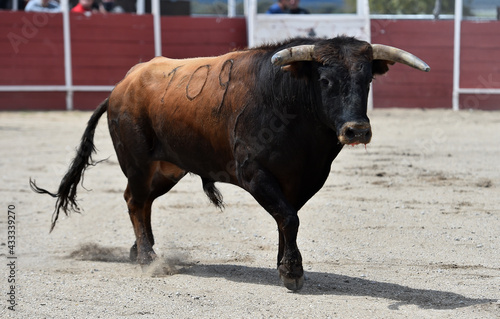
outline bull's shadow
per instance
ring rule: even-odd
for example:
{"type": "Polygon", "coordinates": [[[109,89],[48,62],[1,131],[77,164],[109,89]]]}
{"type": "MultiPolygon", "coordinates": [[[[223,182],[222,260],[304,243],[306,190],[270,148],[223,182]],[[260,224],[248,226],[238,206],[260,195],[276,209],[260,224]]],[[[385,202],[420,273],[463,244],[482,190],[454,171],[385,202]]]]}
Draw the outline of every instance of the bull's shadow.
{"type": "MultiPolygon", "coordinates": [[[[380,282],[353,277],[321,272],[306,272],[306,280],[303,288],[298,294],[321,295],[329,294],[333,295],[364,296],[389,299],[396,301],[388,308],[396,310],[401,306],[412,304],[424,309],[453,309],[498,301],[494,299],[474,299],[450,292],[434,290],[418,289],[391,283],[380,282]]],[[[203,277],[218,277],[237,282],[268,285],[281,285],[278,275],[277,270],[273,269],[251,267],[227,264],[196,264],[183,270],[182,273],[203,277]]]]}
{"type": "MultiPolygon", "coordinates": [[[[353,277],[322,272],[306,272],[306,281],[303,288],[299,293],[309,295],[328,295],[365,296],[388,299],[396,301],[388,308],[397,310],[400,306],[413,304],[424,309],[454,309],[499,301],[495,299],[474,299],[450,292],[434,290],[417,289],[392,283],[379,282],[353,277]]],[[[224,278],[231,281],[255,284],[278,286],[282,285],[276,269],[251,267],[231,264],[203,264],[162,258],[156,266],[159,273],[151,272],[151,274],[162,276],[179,273],[208,278],[224,278]]],[[[85,244],[73,252],[67,257],[72,259],[119,263],[129,263],[128,253],[126,249],[107,247],[103,247],[97,244],[85,244]]]]}

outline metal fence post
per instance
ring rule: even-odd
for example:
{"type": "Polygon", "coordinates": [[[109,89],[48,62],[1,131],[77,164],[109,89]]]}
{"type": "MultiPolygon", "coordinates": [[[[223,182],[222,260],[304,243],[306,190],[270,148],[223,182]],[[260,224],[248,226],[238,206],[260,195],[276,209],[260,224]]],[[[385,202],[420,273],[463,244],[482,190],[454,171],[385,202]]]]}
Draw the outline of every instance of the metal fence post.
{"type": "Polygon", "coordinates": [[[66,93],[66,110],[73,110],[73,91],[72,68],[71,45],[70,23],[69,14],[70,16],[69,5],[69,0],[62,0],[61,3],[62,7],[63,27],[64,58],[65,81],[66,93]]]}

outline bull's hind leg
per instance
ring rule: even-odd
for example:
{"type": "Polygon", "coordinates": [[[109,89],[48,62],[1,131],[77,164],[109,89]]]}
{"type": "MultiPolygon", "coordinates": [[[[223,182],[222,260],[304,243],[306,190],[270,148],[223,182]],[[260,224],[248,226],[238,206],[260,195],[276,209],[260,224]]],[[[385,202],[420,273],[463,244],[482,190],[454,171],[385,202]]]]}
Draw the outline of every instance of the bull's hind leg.
{"type": "Polygon", "coordinates": [[[154,259],[156,255],[153,249],[155,243],[151,225],[151,207],[154,200],[158,197],[166,193],[185,175],[185,171],[170,163],[156,161],[151,164],[148,171],[138,172],[127,171],[128,181],[128,185],[124,195],[129,211],[129,215],[135,232],[136,240],[130,251],[130,256],[133,261],[137,260],[141,265],[148,264],[154,259]]]}

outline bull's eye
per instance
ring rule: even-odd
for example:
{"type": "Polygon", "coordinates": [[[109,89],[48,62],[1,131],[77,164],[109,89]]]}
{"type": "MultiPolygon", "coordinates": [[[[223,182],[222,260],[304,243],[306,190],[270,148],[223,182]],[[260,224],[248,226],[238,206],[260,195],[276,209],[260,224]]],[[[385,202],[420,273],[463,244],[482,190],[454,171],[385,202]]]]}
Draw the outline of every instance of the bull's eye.
{"type": "Polygon", "coordinates": [[[321,85],[325,87],[327,87],[331,85],[330,81],[329,80],[325,78],[321,78],[320,81],[321,85]]]}

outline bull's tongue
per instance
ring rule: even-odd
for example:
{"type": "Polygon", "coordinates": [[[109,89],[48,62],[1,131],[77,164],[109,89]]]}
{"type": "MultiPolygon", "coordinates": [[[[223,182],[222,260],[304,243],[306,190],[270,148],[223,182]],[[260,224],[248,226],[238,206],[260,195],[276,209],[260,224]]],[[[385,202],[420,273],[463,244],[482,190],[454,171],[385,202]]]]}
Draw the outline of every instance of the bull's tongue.
{"type": "MultiPolygon", "coordinates": [[[[355,143],[346,144],[353,147],[357,145],[362,144],[362,143],[357,142],[355,143]]],[[[367,144],[365,143],[363,143],[365,147],[365,150],[367,150],[367,144]]]]}

